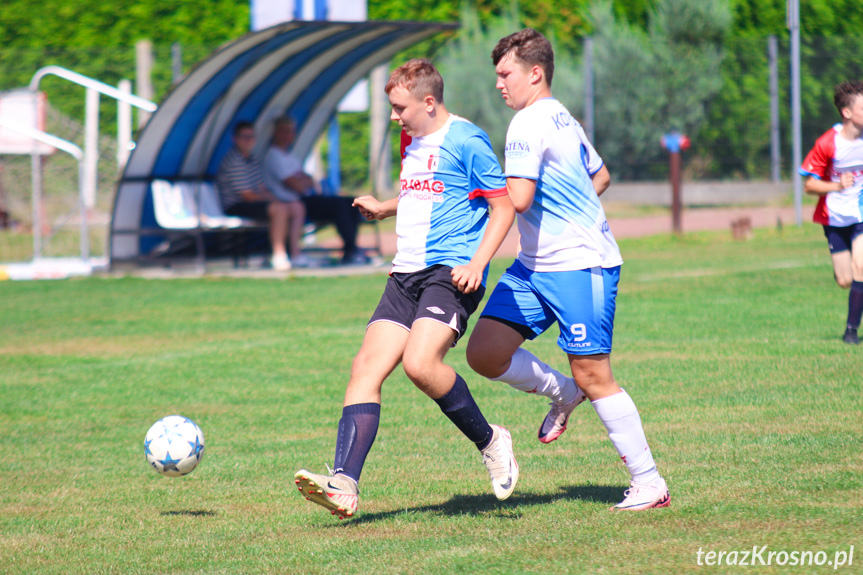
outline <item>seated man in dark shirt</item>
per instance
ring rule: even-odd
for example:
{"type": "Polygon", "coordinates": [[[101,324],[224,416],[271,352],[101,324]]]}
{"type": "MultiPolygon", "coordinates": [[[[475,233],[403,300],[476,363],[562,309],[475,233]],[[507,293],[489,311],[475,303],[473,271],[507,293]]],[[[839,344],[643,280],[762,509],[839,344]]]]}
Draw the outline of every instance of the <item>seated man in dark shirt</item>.
{"type": "Polygon", "coordinates": [[[310,175],[304,172],[300,160],[290,151],[296,135],[295,121],[287,117],[280,117],[275,122],[273,139],[264,161],[264,177],[267,186],[278,199],[304,206],[307,219],[314,221],[329,221],[333,222],[344,244],[343,263],[365,263],[365,256],[357,247],[356,239],[359,225],[363,219],[358,209],[353,207],[353,197],[343,196],[320,195],[317,184],[310,175]]]}
{"type": "Polygon", "coordinates": [[[291,262],[286,249],[286,240],[289,229],[291,233],[291,246],[296,251],[295,255],[299,254],[299,240],[304,222],[305,212],[301,205],[280,200],[266,188],[260,163],[252,154],[255,144],[255,133],[253,123],[242,121],[236,124],[233,131],[233,141],[234,145],[221,162],[217,177],[217,184],[224,211],[228,215],[269,221],[269,236],[272,247],[271,265],[275,270],[283,271],[291,269],[291,262]]]}

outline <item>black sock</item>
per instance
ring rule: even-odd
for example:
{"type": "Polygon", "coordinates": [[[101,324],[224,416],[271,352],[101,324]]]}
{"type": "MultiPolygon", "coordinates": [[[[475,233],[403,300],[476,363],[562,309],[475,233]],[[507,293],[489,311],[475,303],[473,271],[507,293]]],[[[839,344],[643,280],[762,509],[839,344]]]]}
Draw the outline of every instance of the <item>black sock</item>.
{"type": "Polygon", "coordinates": [[[471,394],[466,383],[460,375],[456,374],[455,384],[449,392],[435,401],[443,412],[458,428],[468,438],[477,445],[478,449],[482,450],[491,442],[493,431],[483,415],[471,394]]]}
{"type": "Polygon", "coordinates": [[[861,315],[863,315],[863,282],[859,281],[853,281],[850,289],[848,309],[847,327],[855,330],[859,327],[861,319],[861,315]]]}
{"type": "Polygon", "coordinates": [[[375,439],[379,424],[381,407],[377,402],[351,405],[344,407],[342,417],[339,422],[337,441],[334,463],[334,472],[345,474],[358,482],[367,455],[375,439]]]}

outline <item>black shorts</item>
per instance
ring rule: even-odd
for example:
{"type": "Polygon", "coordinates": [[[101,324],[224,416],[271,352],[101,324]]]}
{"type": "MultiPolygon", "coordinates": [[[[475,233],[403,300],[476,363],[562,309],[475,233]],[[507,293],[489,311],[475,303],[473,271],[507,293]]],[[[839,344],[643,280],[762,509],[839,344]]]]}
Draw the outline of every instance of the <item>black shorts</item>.
{"type": "Polygon", "coordinates": [[[380,321],[387,321],[401,326],[408,330],[418,318],[431,318],[450,327],[457,333],[453,344],[466,332],[469,316],[475,312],[485,292],[485,286],[469,294],[462,293],[452,283],[451,266],[436,265],[417,272],[407,273],[393,273],[388,279],[384,293],[368,325],[380,321]]]}
{"type": "Polygon", "coordinates": [[[851,250],[851,244],[858,236],[863,235],[863,223],[859,223],[848,226],[838,227],[824,225],[824,234],[827,239],[830,252],[832,254],[851,250]]]}
{"type": "Polygon", "coordinates": [[[268,208],[270,202],[262,201],[254,202],[239,202],[225,209],[225,214],[229,216],[233,216],[261,221],[265,221],[269,219],[268,208]]]}

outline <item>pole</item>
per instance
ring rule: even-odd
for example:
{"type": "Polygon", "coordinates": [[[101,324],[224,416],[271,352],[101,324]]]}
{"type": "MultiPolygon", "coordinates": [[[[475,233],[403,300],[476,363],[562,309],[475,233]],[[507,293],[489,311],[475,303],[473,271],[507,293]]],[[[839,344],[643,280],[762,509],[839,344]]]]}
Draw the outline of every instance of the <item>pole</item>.
{"type": "Polygon", "coordinates": [[[802,162],[801,96],[800,52],[799,7],[799,0],[788,0],[787,5],[788,27],[791,33],[791,83],[793,150],[792,166],[795,214],[795,221],[798,226],[802,226],[802,192],[803,186],[802,177],[799,173],[798,168],[802,162]]]}
{"type": "MultiPolygon", "coordinates": [[[[42,175],[43,162],[38,139],[34,138],[33,143],[33,151],[31,155],[32,214],[33,248],[33,259],[41,258],[43,246],[42,237],[43,230],[42,213],[42,190],[43,186],[42,175]]],[[[38,90],[38,82],[31,82],[31,90],[33,97],[33,117],[37,129],[41,130],[45,127],[40,124],[43,102],[40,98],[41,94],[38,90]]]]}
{"type": "Polygon", "coordinates": [[[34,140],[34,151],[31,155],[32,210],[33,246],[33,259],[41,258],[42,253],[42,160],[40,152],[38,150],[38,142],[34,140]]]}
{"type": "Polygon", "coordinates": [[[389,116],[386,109],[387,99],[384,89],[388,78],[388,65],[384,64],[373,69],[370,76],[371,104],[370,122],[371,126],[370,149],[370,175],[373,191],[377,198],[388,199],[391,191],[391,184],[389,180],[390,159],[388,141],[388,120],[389,116]]]}
{"type": "MultiPolygon", "coordinates": [[[[90,251],[89,246],[89,230],[87,218],[88,208],[86,194],[79,192],[79,217],[81,218],[80,231],[80,251],[82,261],[89,262],[90,251]]],[[[87,173],[89,170],[86,165],[85,158],[82,157],[79,161],[79,190],[84,190],[85,183],[91,176],[87,173]]]]}
{"type": "Polygon", "coordinates": [[[92,88],[87,88],[86,93],[85,118],[85,144],[84,153],[86,170],[85,174],[84,201],[86,208],[91,209],[95,206],[97,193],[98,149],[99,107],[100,93],[92,88]]]}
{"type": "Polygon", "coordinates": [[[588,36],[584,38],[584,60],[583,64],[585,84],[585,103],[584,126],[586,134],[590,142],[595,145],[595,132],[594,105],[595,97],[593,55],[593,38],[588,36]]]}
{"type": "MultiPolygon", "coordinates": [[[[152,100],[154,91],[153,90],[151,75],[153,61],[152,44],[149,40],[139,40],[136,45],[136,87],[138,96],[146,100],[152,100]]],[[[146,124],[151,114],[143,109],[138,112],[138,127],[141,128],[146,124]]]]}
{"type": "Polygon", "coordinates": [[[180,43],[176,42],[172,44],[172,84],[175,85],[182,81],[183,77],[182,47],[180,43]]]}
{"type": "Polygon", "coordinates": [[[770,96],[770,114],[771,152],[771,182],[778,183],[781,179],[780,126],[779,93],[778,62],[778,38],[774,35],[770,35],[768,40],[769,74],[770,96]]]}
{"type": "Polygon", "coordinates": [[[682,234],[681,215],[681,155],[679,151],[672,151],[670,154],[670,175],[672,187],[672,216],[673,232],[677,235],[682,234]]]}
{"type": "MultiPolygon", "coordinates": [[[[118,100],[118,114],[117,118],[118,142],[117,157],[118,167],[122,170],[125,166],[131,151],[130,146],[132,139],[132,109],[130,104],[122,100],[118,100]]],[[[130,79],[122,79],[117,88],[124,93],[131,94],[132,87],[130,79]]]]}
{"type": "Polygon", "coordinates": [[[327,177],[330,187],[329,193],[333,195],[337,195],[341,189],[340,162],[340,130],[337,112],[331,119],[328,132],[328,173],[327,177]]]}

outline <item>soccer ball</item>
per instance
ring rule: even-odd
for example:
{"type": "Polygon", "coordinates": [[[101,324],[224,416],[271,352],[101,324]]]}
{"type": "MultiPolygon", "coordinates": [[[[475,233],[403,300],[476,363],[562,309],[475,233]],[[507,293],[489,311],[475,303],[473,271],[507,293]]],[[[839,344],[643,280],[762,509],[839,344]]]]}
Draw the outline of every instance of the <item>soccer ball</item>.
{"type": "Polygon", "coordinates": [[[176,414],[162,418],[150,428],[145,437],[144,446],[146,458],[150,465],[160,474],[172,477],[183,476],[193,471],[200,462],[204,453],[204,436],[198,425],[190,419],[176,414]]]}

